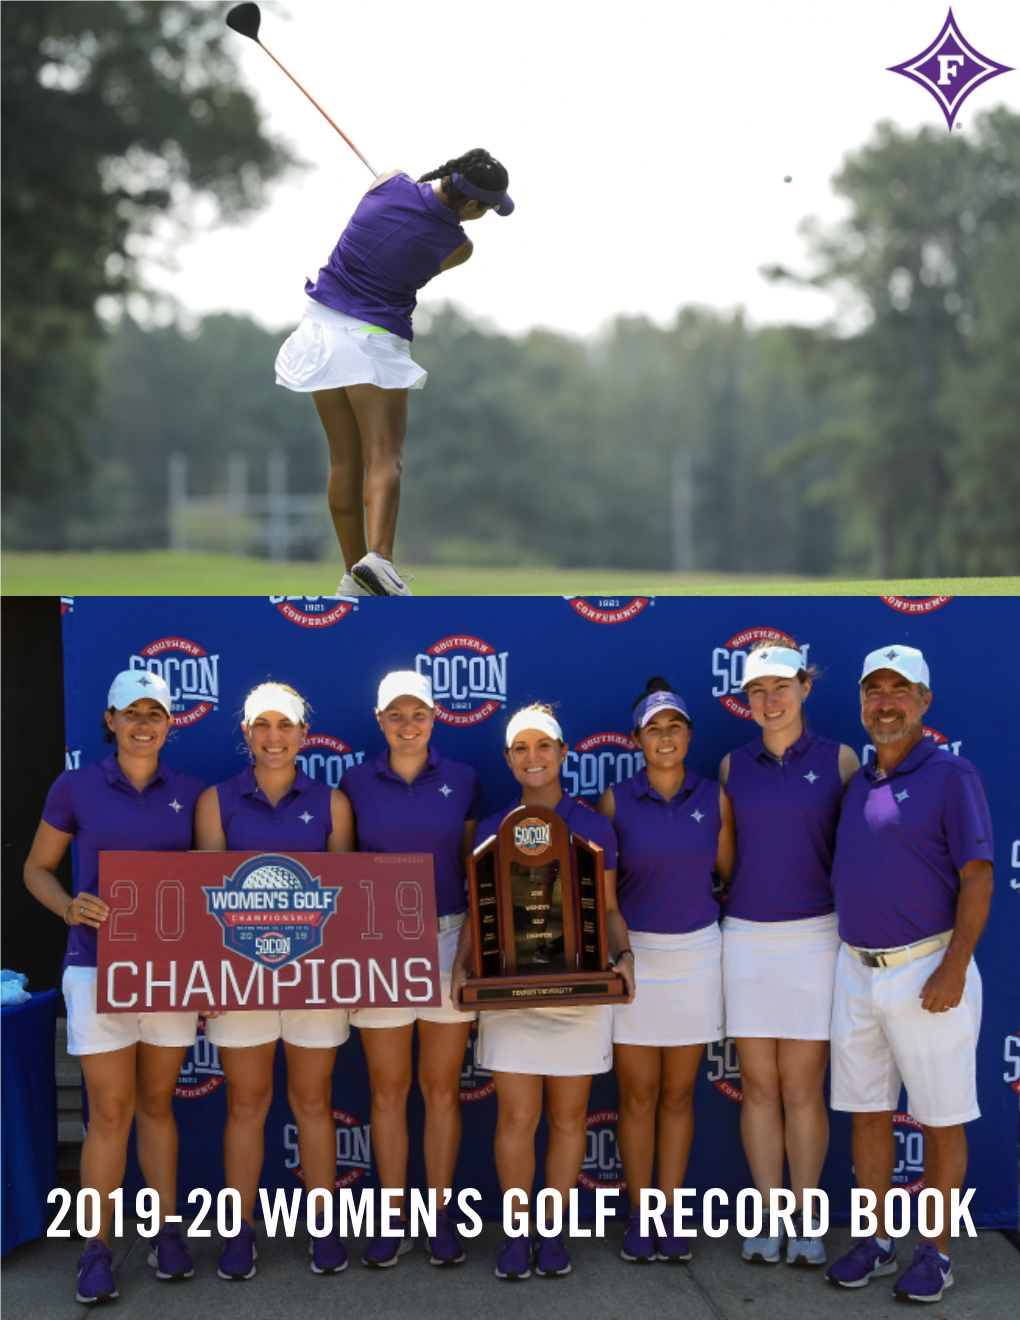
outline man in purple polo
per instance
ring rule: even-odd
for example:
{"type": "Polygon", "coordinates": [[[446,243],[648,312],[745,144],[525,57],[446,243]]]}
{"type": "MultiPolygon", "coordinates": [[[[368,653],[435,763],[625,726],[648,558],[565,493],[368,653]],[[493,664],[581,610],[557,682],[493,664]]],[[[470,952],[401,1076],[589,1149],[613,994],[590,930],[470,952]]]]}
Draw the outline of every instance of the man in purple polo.
{"type": "MultiPolygon", "coordinates": [[[[861,1287],[873,1277],[897,1271],[896,1254],[882,1211],[894,1168],[893,1118],[902,1084],[907,1087],[909,1111],[924,1128],[926,1185],[941,1192],[947,1211],[952,1189],[962,1188],[968,1163],[964,1123],[979,1117],[975,1079],[976,1047],[981,1015],[981,981],[972,954],[987,919],[992,887],[992,831],[983,781],[974,766],[925,738],[922,721],[932,699],[927,665],[919,649],[893,645],[871,653],[865,660],[860,686],[862,721],[875,747],[876,759],[860,769],[849,783],[838,830],[832,879],[842,944],[837,965],[832,1027],[832,1108],[853,1113],[853,1157],[858,1186],[875,1194],[880,1235],[861,1239],[825,1272],[828,1279],[845,1287],[861,1287]]],[[[909,1267],[893,1286],[897,1297],[934,1303],[953,1282],[947,1232],[919,1246],[909,1267]]]]}

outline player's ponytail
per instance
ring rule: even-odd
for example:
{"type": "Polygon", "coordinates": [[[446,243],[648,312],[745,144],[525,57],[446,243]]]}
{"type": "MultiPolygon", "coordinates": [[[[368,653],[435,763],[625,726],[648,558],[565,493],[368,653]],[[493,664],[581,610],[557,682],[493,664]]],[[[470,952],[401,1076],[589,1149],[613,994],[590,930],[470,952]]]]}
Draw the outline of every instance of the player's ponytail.
{"type": "Polygon", "coordinates": [[[449,176],[458,173],[477,186],[488,191],[498,192],[508,187],[509,177],[505,167],[485,150],[478,148],[465,153],[460,157],[449,160],[442,166],[425,174],[418,179],[419,184],[440,179],[444,180],[442,187],[443,194],[455,209],[468,200],[467,196],[451,182],[449,176]]]}

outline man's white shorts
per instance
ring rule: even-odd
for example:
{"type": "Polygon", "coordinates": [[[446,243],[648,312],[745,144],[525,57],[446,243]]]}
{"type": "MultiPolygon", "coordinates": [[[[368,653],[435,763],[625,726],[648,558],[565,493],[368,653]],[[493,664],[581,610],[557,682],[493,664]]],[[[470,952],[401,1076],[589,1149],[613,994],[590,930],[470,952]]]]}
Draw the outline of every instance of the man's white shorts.
{"type": "Polygon", "coordinates": [[[976,1092],[976,1049],[981,1020],[982,990],[980,975],[973,959],[968,967],[962,1003],[947,1012],[929,1012],[921,1008],[921,991],[945,954],[940,950],[895,968],[865,968],[842,946],[837,961],[831,1040],[831,1108],[851,1112],[884,1112],[898,1109],[901,1082],[907,1089],[909,1113],[920,1123],[934,1127],[953,1126],[980,1117],[976,1092]]]}
{"type": "Polygon", "coordinates": [[[285,1043],[305,1048],[334,1048],[345,1042],[349,1035],[349,1012],[342,1009],[295,1009],[276,1011],[267,1010],[231,1011],[206,1021],[206,1038],[219,1048],[250,1048],[283,1039],[285,1043]]]}
{"type": "Polygon", "coordinates": [[[194,1012],[173,1012],[101,1014],[97,1012],[97,969],[93,967],[69,967],[63,973],[62,988],[67,1008],[67,1048],[70,1055],[91,1055],[116,1051],[138,1043],[168,1047],[187,1047],[195,1044],[198,1014],[194,1012]]]}

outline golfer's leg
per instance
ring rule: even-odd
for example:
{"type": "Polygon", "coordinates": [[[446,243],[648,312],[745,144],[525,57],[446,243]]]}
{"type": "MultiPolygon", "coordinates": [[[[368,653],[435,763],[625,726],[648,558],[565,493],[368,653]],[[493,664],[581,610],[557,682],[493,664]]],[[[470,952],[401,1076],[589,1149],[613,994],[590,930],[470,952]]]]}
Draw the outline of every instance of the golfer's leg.
{"type": "Polygon", "coordinates": [[[344,388],[312,392],[312,396],[328,440],[330,467],[327,490],[328,505],[347,571],[366,553],[362,492],[364,477],[364,461],[358,425],[344,388]]]}
{"type": "Polygon", "coordinates": [[[399,503],[403,445],[407,426],[408,389],[385,390],[373,385],[361,384],[347,387],[346,393],[357,422],[365,468],[364,499],[368,549],[391,561],[399,503]]]}

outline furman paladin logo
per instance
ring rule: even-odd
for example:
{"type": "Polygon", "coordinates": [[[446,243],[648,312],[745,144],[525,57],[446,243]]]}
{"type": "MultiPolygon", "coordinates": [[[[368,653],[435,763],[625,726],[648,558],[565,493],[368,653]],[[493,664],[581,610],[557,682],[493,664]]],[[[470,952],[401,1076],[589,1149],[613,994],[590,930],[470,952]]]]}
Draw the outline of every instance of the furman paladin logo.
{"type": "Polygon", "coordinates": [[[652,598],[588,598],[568,596],[564,598],[575,612],[589,621],[608,625],[624,622],[635,617],[650,604],[654,603],[652,598]]]}
{"type": "Polygon", "coordinates": [[[416,671],[431,679],[436,718],[443,723],[456,726],[470,726],[480,723],[506,704],[507,696],[507,668],[508,652],[497,653],[489,643],[471,636],[450,636],[439,641],[416,657],[416,671]]]}
{"type": "Polygon", "coordinates": [[[514,842],[519,851],[528,856],[537,856],[544,852],[551,844],[551,830],[548,823],[536,818],[528,818],[514,826],[514,842]]]}
{"type": "Polygon", "coordinates": [[[157,673],[164,679],[170,689],[172,704],[171,724],[175,727],[187,726],[195,723],[219,705],[218,654],[210,655],[199,645],[189,640],[176,637],[166,637],[150,643],[137,654],[130,657],[128,669],[157,673]]]}
{"type": "Polygon", "coordinates": [[[283,616],[292,622],[306,628],[320,628],[327,627],[342,619],[357,607],[353,598],[344,598],[338,601],[335,597],[271,596],[269,600],[283,616]]]}
{"type": "Polygon", "coordinates": [[[202,886],[207,898],[207,909],[222,925],[225,949],[274,970],[320,947],[326,922],[334,914],[340,887],[325,887],[300,864],[285,855],[263,854],[244,862],[231,876],[225,876],[222,886],[202,886]]]}
{"type": "Polygon", "coordinates": [[[963,37],[951,8],[942,29],[934,42],[919,55],[897,66],[890,66],[887,71],[896,72],[918,83],[933,95],[944,115],[950,130],[966,97],[980,85],[998,75],[1013,70],[1008,66],[1003,66],[976,51],[963,37]]]}
{"type": "MultiPolygon", "coordinates": [[[[716,682],[711,691],[731,713],[748,720],[752,719],[750,709],[741,692],[741,685],[748,648],[754,643],[763,640],[773,642],[781,646],[797,649],[794,640],[779,629],[765,627],[757,627],[742,631],[729,640],[724,646],[715,648],[712,654],[712,672],[716,682]]],[[[808,644],[800,648],[803,666],[807,666],[808,644]]]]}

